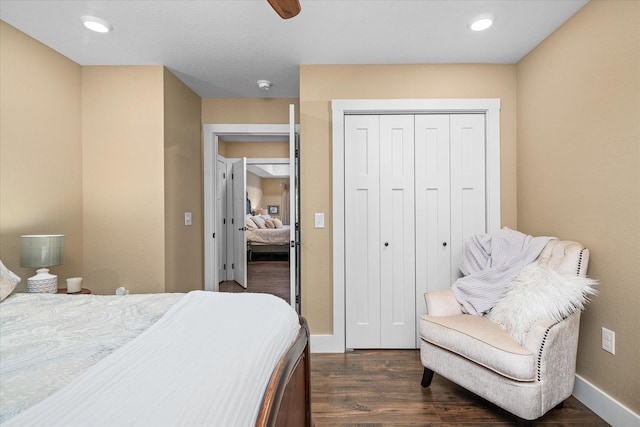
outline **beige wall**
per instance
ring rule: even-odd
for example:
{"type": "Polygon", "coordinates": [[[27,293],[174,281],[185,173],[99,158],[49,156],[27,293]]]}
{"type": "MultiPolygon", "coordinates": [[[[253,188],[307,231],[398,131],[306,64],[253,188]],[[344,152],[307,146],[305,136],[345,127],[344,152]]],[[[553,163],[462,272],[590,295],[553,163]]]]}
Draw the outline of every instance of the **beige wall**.
{"type": "Polygon", "coordinates": [[[451,98],[499,98],[501,102],[501,171],[502,225],[516,228],[516,69],[514,65],[302,65],[300,73],[301,172],[302,281],[303,314],[308,319],[312,334],[332,334],[332,277],[331,246],[332,242],[331,145],[331,99],[451,98]],[[326,229],[314,229],[313,218],[315,212],[325,212],[326,229]]]}
{"type": "Polygon", "coordinates": [[[65,278],[83,275],[82,231],[83,227],[82,202],[82,157],[81,134],[81,67],[78,65],[5,23],[0,23],[0,258],[7,267],[22,278],[17,291],[26,290],[26,278],[35,275],[35,269],[19,267],[19,235],[24,234],[65,234],[65,263],[51,268],[51,273],[58,275],[59,287],[66,287],[65,278]]]}
{"type": "Polygon", "coordinates": [[[521,230],[533,234],[547,234],[581,242],[590,248],[591,256],[588,274],[600,281],[599,294],[587,308],[582,317],[577,373],[636,412],[640,414],[640,318],[638,307],[640,300],[640,2],[624,1],[592,1],[518,64],[518,223],[521,230]],[[612,355],[601,350],[601,326],[616,332],[616,354],[612,355]]]}
{"type": "Polygon", "coordinates": [[[83,174],[84,238],[84,284],[98,294],[113,294],[116,287],[125,286],[133,293],[151,293],[164,291],[165,275],[164,208],[164,145],[163,66],[90,66],[82,68],[83,174]]]}
{"type": "MultiPolygon", "coordinates": [[[[202,124],[284,124],[289,123],[289,104],[295,104],[296,115],[299,111],[299,100],[291,98],[204,98],[202,101],[202,124]]],[[[299,117],[296,117],[296,123],[299,123],[299,117]]]]}
{"type": "Polygon", "coordinates": [[[201,98],[169,71],[165,67],[164,72],[164,176],[165,248],[165,292],[187,292],[191,290],[204,289],[203,266],[203,199],[201,123],[201,98]],[[184,226],[184,212],[192,212],[192,226],[184,226]]]}

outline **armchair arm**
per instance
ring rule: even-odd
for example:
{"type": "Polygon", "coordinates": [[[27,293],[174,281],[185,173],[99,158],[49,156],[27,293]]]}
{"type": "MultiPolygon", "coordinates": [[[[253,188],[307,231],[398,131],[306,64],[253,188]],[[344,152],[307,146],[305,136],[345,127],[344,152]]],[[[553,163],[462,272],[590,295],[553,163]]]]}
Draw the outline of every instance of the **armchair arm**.
{"type": "Polygon", "coordinates": [[[543,320],[535,324],[530,330],[525,340],[524,346],[537,355],[537,380],[544,384],[542,389],[543,405],[549,410],[570,395],[574,385],[580,318],[582,312],[578,311],[558,323],[551,320],[543,320]]]}
{"type": "Polygon", "coordinates": [[[427,307],[427,314],[434,316],[449,316],[462,314],[462,307],[457,300],[454,293],[451,289],[446,289],[444,290],[434,291],[425,293],[425,299],[427,307]]]}

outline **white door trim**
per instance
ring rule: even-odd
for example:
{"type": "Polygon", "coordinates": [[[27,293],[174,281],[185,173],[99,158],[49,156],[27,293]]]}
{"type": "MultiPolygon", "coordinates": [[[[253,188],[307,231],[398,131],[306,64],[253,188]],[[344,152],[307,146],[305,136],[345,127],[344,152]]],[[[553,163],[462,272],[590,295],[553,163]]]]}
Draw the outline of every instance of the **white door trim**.
{"type": "MultiPolygon", "coordinates": [[[[260,136],[282,136],[284,140],[290,136],[290,124],[203,124],[203,168],[204,232],[204,289],[210,291],[219,291],[218,273],[216,263],[217,251],[213,237],[216,221],[215,199],[216,179],[216,170],[218,147],[218,137],[227,135],[260,136]]],[[[299,125],[295,125],[295,130],[299,133],[299,125]]]]}
{"type": "Polygon", "coordinates": [[[332,100],[332,121],[333,217],[333,335],[313,335],[311,341],[311,352],[345,352],[345,319],[344,212],[344,117],[347,114],[383,114],[448,113],[483,113],[486,118],[486,165],[487,177],[486,188],[487,230],[494,231],[500,229],[500,99],[383,99],[359,100],[332,100]]]}

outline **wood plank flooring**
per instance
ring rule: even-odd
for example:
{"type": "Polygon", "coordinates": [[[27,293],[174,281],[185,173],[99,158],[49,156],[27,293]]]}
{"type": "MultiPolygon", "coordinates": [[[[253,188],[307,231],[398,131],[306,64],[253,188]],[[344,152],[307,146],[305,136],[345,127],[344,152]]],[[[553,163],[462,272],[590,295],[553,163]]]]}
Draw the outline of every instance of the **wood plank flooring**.
{"type": "MultiPolygon", "coordinates": [[[[430,387],[424,389],[420,384],[423,370],[417,350],[359,350],[342,354],[311,354],[311,367],[312,414],[315,427],[363,426],[371,427],[384,426],[436,426],[441,427],[464,426],[508,426],[517,425],[517,418],[436,374],[430,387]]],[[[289,302],[289,261],[257,261],[248,263],[249,284],[247,291],[233,281],[220,283],[220,290],[228,292],[265,292],[277,295],[289,302]]],[[[605,422],[573,397],[566,401],[562,409],[552,410],[534,424],[546,427],[579,426],[608,426],[605,422]]]]}
{"type": "MultiPolygon", "coordinates": [[[[311,354],[311,372],[312,414],[315,427],[360,426],[437,426],[441,427],[460,426],[506,426],[517,425],[517,418],[436,374],[430,387],[424,389],[420,384],[423,370],[417,350],[359,350],[342,354],[311,354]]],[[[571,396],[561,409],[552,410],[534,424],[542,426],[607,426],[608,424],[571,396]]]]}
{"type": "Polygon", "coordinates": [[[289,270],[289,261],[255,261],[247,263],[248,285],[246,290],[234,281],[225,281],[220,283],[219,290],[222,292],[240,292],[269,293],[280,297],[289,303],[290,301],[290,292],[289,285],[290,281],[289,270]]]}

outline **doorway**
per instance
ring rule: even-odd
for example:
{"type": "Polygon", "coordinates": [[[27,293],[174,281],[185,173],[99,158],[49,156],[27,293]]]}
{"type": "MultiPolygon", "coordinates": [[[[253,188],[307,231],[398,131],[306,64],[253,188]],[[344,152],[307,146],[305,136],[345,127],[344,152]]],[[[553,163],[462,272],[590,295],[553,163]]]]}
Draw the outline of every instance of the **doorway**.
{"type": "Polygon", "coordinates": [[[221,250],[227,250],[229,243],[228,239],[220,248],[218,239],[222,236],[219,221],[221,213],[219,211],[221,201],[217,197],[217,190],[220,179],[217,172],[219,140],[239,138],[249,141],[261,141],[272,140],[276,138],[288,140],[290,196],[291,222],[289,244],[289,284],[290,304],[300,313],[300,268],[299,185],[299,152],[298,148],[299,128],[295,123],[295,115],[291,104],[289,113],[290,119],[289,124],[208,124],[203,126],[204,158],[204,216],[205,290],[214,291],[219,291],[220,275],[217,262],[221,250]]]}

